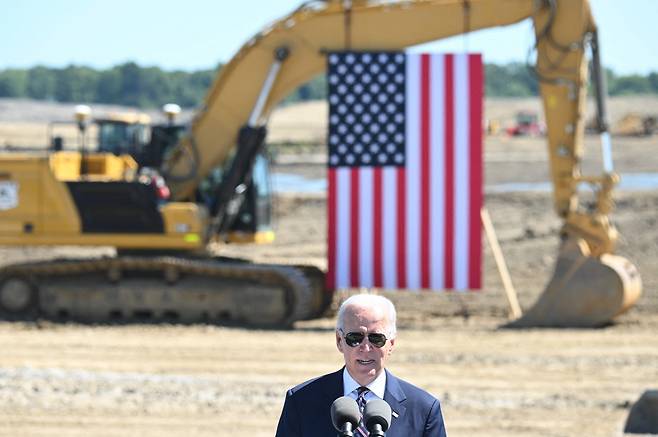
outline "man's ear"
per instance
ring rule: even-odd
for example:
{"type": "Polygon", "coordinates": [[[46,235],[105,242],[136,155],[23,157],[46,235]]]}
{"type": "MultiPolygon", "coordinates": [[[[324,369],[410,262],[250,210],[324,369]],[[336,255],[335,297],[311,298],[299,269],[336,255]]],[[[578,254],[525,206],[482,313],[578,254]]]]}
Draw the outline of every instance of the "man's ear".
{"type": "Polygon", "coordinates": [[[395,338],[392,339],[388,341],[390,341],[390,346],[388,350],[388,355],[391,355],[395,346],[395,338]]]}
{"type": "Polygon", "coordinates": [[[342,354],[343,350],[342,348],[343,346],[342,337],[338,331],[336,329],[335,335],[336,333],[336,342],[337,348],[342,354]]]}

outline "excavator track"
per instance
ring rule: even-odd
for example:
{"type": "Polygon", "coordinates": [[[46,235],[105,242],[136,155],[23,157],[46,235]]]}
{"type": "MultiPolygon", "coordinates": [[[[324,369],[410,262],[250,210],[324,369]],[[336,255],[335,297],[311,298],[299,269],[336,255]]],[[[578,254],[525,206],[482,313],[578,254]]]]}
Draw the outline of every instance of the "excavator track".
{"type": "Polygon", "coordinates": [[[183,323],[210,323],[233,324],[255,327],[291,327],[295,321],[306,319],[318,313],[318,304],[326,291],[300,269],[291,266],[259,264],[215,258],[199,258],[172,256],[119,256],[111,258],[89,259],[65,259],[8,265],[0,268],[0,317],[7,319],[29,319],[40,318],[89,322],[165,321],[183,323]]]}

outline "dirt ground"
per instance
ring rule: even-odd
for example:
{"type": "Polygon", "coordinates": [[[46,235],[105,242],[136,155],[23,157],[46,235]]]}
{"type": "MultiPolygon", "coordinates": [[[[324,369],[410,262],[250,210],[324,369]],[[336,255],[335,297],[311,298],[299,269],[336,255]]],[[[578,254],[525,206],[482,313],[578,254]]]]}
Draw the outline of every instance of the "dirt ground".
{"type": "MultiPolygon", "coordinates": [[[[335,350],[332,317],[299,323],[292,331],[268,331],[212,326],[147,325],[95,326],[72,324],[0,322],[0,436],[148,436],[273,435],[286,389],[309,378],[339,369],[342,356],[335,350]]],[[[479,293],[389,294],[399,310],[399,335],[389,370],[440,397],[450,437],[621,436],[630,407],[645,390],[658,388],[658,189],[639,191],[617,191],[617,207],[612,216],[621,233],[618,252],[637,265],[644,281],[644,294],[635,308],[604,329],[505,330],[508,307],[490,250],[484,249],[484,289],[479,293]]],[[[551,275],[560,223],[554,215],[549,191],[499,192],[487,190],[486,201],[523,308],[530,307],[551,275]]],[[[277,242],[266,246],[231,246],[220,249],[227,255],[248,256],[255,260],[303,262],[325,267],[325,196],[288,194],[277,198],[277,242]]],[[[539,182],[548,180],[548,166],[543,139],[491,137],[485,145],[486,186],[510,182],[539,182]]],[[[658,138],[614,138],[616,169],[621,173],[655,172],[658,168],[658,138]]],[[[99,249],[0,248],[0,265],[36,257],[70,254],[97,254],[99,249]]],[[[276,164],[274,171],[322,178],[324,165],[299,157],[276,164]]],[[[585,171],[600,168],[597,138],[587,137],[585,171]]],[[[335,304],[347,294],[342,292],[335,297],[335,304]]]]}

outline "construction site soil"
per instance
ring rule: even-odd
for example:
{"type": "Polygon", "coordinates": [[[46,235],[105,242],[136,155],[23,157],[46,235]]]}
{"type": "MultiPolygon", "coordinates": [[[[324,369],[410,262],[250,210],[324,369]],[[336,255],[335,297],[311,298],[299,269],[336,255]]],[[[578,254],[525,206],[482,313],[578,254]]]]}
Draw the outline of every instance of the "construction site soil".
{"type": "MultiPolygon", "coordinates": [[[[258,330],[210,325],[87,325],[46,322],[0,322],[0,436],[147,436],[274,435],[286,389],[312,377],[337,370],[342,363],[334,344],[333,316],[297,323],[295,330],[258,330]]],[[[612,217],[621,233],[617,252],[637,265],[643,278],[644,292],[637,306],[607,327],[596,329],[502,329],[507,320],[508,306],[490,249],[484,246],[484,290],[472,293],[384,293],[395,301],[399,314],[399,333],[389,370],[440,397],[450,437],[621,436],[630,407],[646,389],[658,389],[658,187],[639,191],[617,190],[617,205],[612,217]]],[[[497,191],[489,188],[502,183],[531,183],[548,181],[549,166],[543,138],[488,137],[485,144],[486,201],[522,307],[530,307],[552,273],[561,222],[552,211],[551,191],[497,191]]],[[[309,263],[326,268],[326,227],[324,194],[287,194],[276,197],[277,239],[272,245],[215,247],[219,253],[270,262],[309,263]]],[[[622,174],[655,172],[658,168],[658,139],[654,138],[614,138],[616,170],[622,174]]],[[[112,249],[58,248],[0,248],[0,265],[28,259],[111,254],[112,249]]],[[[281,157],[273,171],[323,179],[325,167],[306,155],[281,157]]],[[[600,167],[597,137],[586,139],[585,173],[597,173],[600,167]]],[[[334,307],[348,294],[358,291],[352,290],[335,295],[334,307]]]]}

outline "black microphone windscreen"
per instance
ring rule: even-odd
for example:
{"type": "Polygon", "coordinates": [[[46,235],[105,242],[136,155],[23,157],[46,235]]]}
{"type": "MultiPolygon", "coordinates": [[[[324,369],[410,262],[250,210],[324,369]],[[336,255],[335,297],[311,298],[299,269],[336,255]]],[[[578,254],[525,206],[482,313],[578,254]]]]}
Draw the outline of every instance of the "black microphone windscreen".
{"type": "Polygon", "coordinates": [[[343,426],[346,422],[350,422],[353,428],[357,428],[360,418],[360,413],[359,408],[355,400],[347,396],[343,396],[334,401],[331,407],[331,416],[334,427],[340,431],[343,426]]]}
{"type": "Polygon", "coordinates": [[[379,399],[373,399],[366,404],[364,412],[364,422],[368,430],[371,430],[375,424],[379,424],[384,432],[389,428],[391,421],[391,408],[386,401],[379,399]]]}

